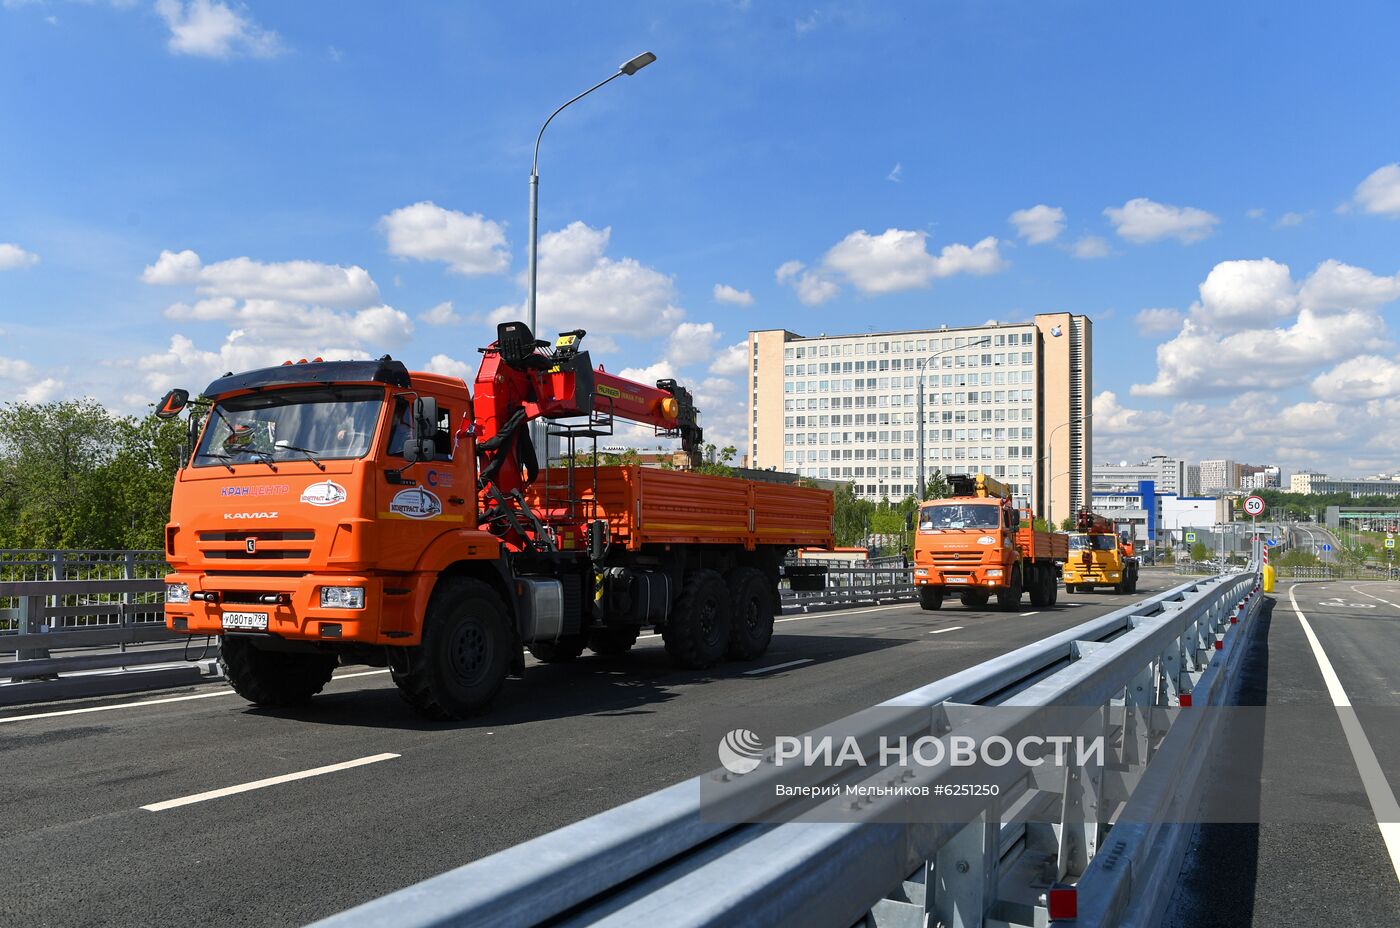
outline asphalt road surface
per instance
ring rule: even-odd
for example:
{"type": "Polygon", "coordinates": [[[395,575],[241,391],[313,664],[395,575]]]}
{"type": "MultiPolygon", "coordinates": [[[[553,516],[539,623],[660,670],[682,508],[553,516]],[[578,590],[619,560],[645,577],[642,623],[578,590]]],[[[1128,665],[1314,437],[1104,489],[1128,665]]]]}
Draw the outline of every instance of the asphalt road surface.
{"type": "Polygon", "coordinates": [[[1269,599],[1244,659],[1241,705],[1266,705],[1275,711],[1263,739],[1263,763],[1251,770],[1216,769],[1215,782],[1224,786],[1246,776],[1263,783],[1260,807],[1289,814],[1266,814],[1261,824],[1220,824],[1199,826],[1168,924],[1181,928],[1236,928],[1240,926],[1370,926],[1390,928],[1400,924],[1400,813],[1395,796],[1400,793],[1400,585],[1385,582],[1329,581],[1318,583],[1282,583],[1269,599]],[[1296,712],[1297,707],[1319,707],[1322,712],[1296,712]]]}
{"type": "Polygon", "coordinates": [[[1314,554],[1324,563],[1336,562],[1339,545],[1336,538],[1325,529],[1318,526],[1298,523],[1289,527],[1289,542],[1293,550],[1314,554]],[[1330,550],[1324,550],[1323,545],[1330,545],[1330,550]]]}
{"type": "Polygon", "coordinates": [[[6,708],[0,715],[0,759],[8,774],[0,884],[6,888],[3,923],[30,926],[300,925],[361,903],[717,766],[712,733],[717,718],[751,722],[756,707],[816,723],[831,721],[1172,586],[1185,579],[1147,571],[1134,598],[1101,593],[1065,595],[1054,608],[1005,613],[967,610],[954,603],[929,614],[910,604],[782,618],[766,657],[701,673],[671,669],[657,637],[645,637],[626,658],[586,657],[571,665],[530,665],[523,680],[511,681],[491,714],[467,723],[429,725],[408,714],[386,672],[347,667],[309,707],[295,711],[255,710],[221,684],[142,697],[6,708]]]}

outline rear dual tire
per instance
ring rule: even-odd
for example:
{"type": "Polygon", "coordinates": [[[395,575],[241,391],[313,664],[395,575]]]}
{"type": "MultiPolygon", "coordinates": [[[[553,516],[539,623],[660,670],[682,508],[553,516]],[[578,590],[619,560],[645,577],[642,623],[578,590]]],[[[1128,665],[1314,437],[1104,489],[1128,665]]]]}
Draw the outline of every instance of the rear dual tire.
{"type": "Polygon", "coordinates": [[[721,661],[728,650],[734,610],[732,593],[720,575],[712,570],[698,570],[688,576],[681,594],[662,632],[665,649],[674,664],[685,669],[705,669],[721,661]]]}

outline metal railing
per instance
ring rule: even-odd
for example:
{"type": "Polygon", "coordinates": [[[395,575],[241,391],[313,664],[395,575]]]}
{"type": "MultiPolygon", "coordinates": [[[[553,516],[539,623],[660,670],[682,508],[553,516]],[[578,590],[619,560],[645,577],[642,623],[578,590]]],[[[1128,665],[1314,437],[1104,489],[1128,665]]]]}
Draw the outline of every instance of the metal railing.
{"type": "Polygon", "coordinates": [[[129,651],[130,646],[186,640],[186,636],[169,633],[164,626],[162,577],[169,571],[160,551],[116,550],[60,551],[62,550],[0,550],[0,653],[12,652],[14,659],[0,659],[0,678],[23,679],[50,677],[61,672],[141,665],[179,660],[183,653],[177,649],[129,651]],[[70,652],[60,657],[50,655],[55,649],[70,652]]]}
{"type": "MultiPolygon", "coordinates": [[[[1110,825],[1127,809],[1123,822],[1184,822],[1199,788],[1199,771],[1215,733],[1203,713],[1160,709],[1223,704],[1230,694],[1229,678],[1243,651],[1244,633],[1261,603],[1256,572],[1191,582],[960,672],[821,729],[822,734],[854,737],[867,746],[884,737],[948,737],[948,711],[975,705],[1009,708],[1074,707],[1085,729],[1118,733],[1107,762],[1068,768],[1057,782],[1044,782],[1011,768],[1002,794],[980,800],[964,822],[940,823],[911,819],[845,821],[808,815],[809,821],[766,824],[719,820],[703,811],[702,791],[739,779],[756,803],[779,780],[772,752],[749,774],[715,770],[316,923],[318,928],[526,925],[709,926],[797,924],[814,926],[1044,925],[1067,912],[1065,892],[1078,904],[1078,926],[1130,923],[1168,893],[1192,826],[1182,824],[1110,825]],[[1056,824],[1036,824],[1021,813],[1033,804],[1077,810],[1056,824]]],[[[887,766],[875,774],[841,765],[803,768],[806,785],[895,782],[887,766]]],[[[959,782],[960,771],[945,765],[903,772],[902,779],[927,784],[959,782]]]]}
{"type": "Polygon", "coordinates": [[[912,601],[917,598],[917,590],[913,583],[912,568],[900,563],[885,566],[829,566],[826,575],[825,588],[819,591],[797,592],[787,589],[785,582],[780,592],[784,611],[809,611],[822,608],[836,608],[912,601]]]}

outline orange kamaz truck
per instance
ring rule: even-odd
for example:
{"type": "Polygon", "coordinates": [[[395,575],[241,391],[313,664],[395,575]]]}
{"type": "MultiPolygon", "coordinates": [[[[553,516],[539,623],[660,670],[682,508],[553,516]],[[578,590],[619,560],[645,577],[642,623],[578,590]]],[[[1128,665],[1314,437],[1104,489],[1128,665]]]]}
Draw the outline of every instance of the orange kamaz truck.
{"type": "Polygon", "coordinates": [[[1034,529],[1032,511],[1014,506],[1008,488],[985,474],[948,476],[953,496],[920,505],[914,548],[914,577],[923,610],[940,610],[946,595],[957,594],[966,608],[983,609],[994,595],[999,609],[1017,609],[1027,591],[1033,606],[1052,606],[1057,599],[1059,570],[1068,553],[1067,537],[1061,533],[1034,529]]]}
{"type": "Polygon", "coordinates": [[[1118,594],[1135,593],[1138,577],[1139,560],[1135,555],[1130,526],[1120,525],[1106,517],[1087,510],[1080,510],[1075,518],[1077,531],[1069,535],[1070,555],[1064,569],[1064,580],[1067,592],[1091,592],[1098,586],[1110,586],[1118,594]]]}
{"type": "Polygon", "coordinates": [[[794,548],[832,546],[833,497],[827,490],[635,466],[597,467],[596,443],[619,419],[648,424],[698,459],[703,435],[689,391],[670,380],[644,385],[594,369],[577,330],[542,343],[522,323],[506,323],[486,349],[473,386],[455,377],[410,371],[399,361],[304,361],[220,377],[194,402],[183,389],[166,394],[157,413],[170,419],[191,408],[191,454],[177,475],[166,537],[166,626],[193,636],[219,635],[223,670],[236,691],[257,705],[284,706],[306,701],[322,689],[339,663],[387,666],[407,703],[428,718],[459,718],[486,708],[509,675],[523,673],[527,648],[539,661],[571,661],[587,648],[607,656],[627,652],[643,629],[658,628],[675,664],[700,669],[726,658],[750,660],[764,654],[771,638],[783,560],[794,548]],[[560,467],[541,468],[527,424],[539,418],[559,450],[560,467]]]}

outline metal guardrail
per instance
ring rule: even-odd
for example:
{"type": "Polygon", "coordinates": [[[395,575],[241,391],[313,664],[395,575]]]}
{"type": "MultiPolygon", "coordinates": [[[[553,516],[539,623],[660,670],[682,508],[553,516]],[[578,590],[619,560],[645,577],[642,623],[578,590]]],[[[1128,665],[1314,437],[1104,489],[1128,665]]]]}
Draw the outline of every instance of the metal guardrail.
{"type": "MultiPolygon", "coordinates": [[[[721,771],[688,780],[317,923],[317,928],[353,928],[506,925],[713,926],[791,924],[816,926],[1047,925],[1054,897],[1078,901],[1079,926],[1133,923],[1169,884],[1191,826],[1109,826],[1120,811],[1136,804],[1134,821],[1150,822],[1152,809],[1189,808],[1213,731],[1187,709],[1164,733],[1162,707],[1218,705],[1228,696],[1230,671],[1240,658],[1245,630],[1260,604],[1256,572],[1188,583],[990,660],[821,729],[823,734],[845,733],[871,745],[878,736],[945,736],[933,710],[958,705],[1017,707],[1071,706],[1082,712],[1086,730],[1115,726],[1121,736],[1106,765],[1069,770],[1059,783],[1041,783],[1020,773],[1013,790],[985,800],[970,824],[827,822],[732,824],[702,816],[702,788],[735,775],[721,771]],[[1090,812],[1057,825],[1037,825],[1007,811],[1047,800],[1090,812]]],[[[857,769],[812,767],[809,784],[850,782],[857,769]]],[[[755,798],[775,781],[771,755],[751,776],[755,798]]],[[[913,774],[924,782],[959,782],[945,765],[913,774]]],[[[891,781],[888,767],[876,779],[891,781]]]]}
{"type": "Polygon", "coordinates": [[[902,561],[885,566],[830,566],[827,571],[825,588],[819,591],[797,592],[785,588],[781,589],[781,603],[785,611],[809,611],[820,608],[838,608],[869,604],[875,605],[911,601],[917,598],[917,590],[913,582],[912,567],[903,565],[902,561]]]}

